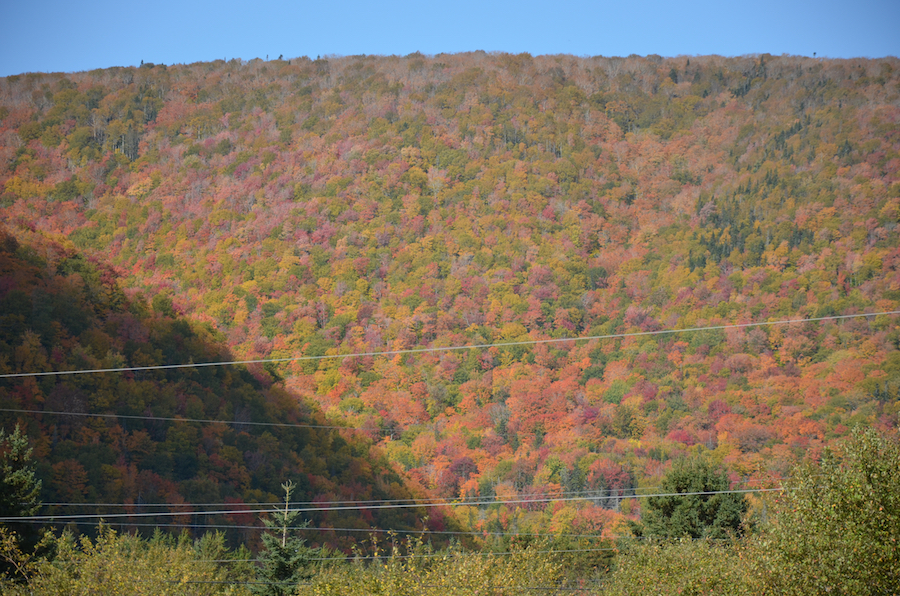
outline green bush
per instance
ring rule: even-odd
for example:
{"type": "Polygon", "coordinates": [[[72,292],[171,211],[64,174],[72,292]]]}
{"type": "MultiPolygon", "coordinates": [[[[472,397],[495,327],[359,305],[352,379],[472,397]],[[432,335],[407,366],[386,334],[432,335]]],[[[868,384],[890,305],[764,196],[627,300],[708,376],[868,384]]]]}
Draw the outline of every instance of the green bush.
{"type": "Polygon", "coordinates": [[[796,596],[818,594],[883,595],[900,593],[900,442],[871,429],[854,431],[839,454],[827,449],[818,463],[809,464],[795,471],[782,497],[778,499],[773,517],[762,529],[761,535],[755,542],[751,568],[763,591],[796,596]]]}

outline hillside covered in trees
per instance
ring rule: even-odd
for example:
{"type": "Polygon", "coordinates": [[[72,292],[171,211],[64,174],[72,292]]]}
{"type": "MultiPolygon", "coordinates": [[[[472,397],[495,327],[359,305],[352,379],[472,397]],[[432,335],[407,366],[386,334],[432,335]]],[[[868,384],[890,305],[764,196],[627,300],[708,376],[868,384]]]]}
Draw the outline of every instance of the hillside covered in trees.
{"type": "MultiPolygon", "coordinates": [[[[208,516],[208,510],[269,510],[281,497],[280,484],[288,477],[296,484],[296,502],[413,498],[423,491],[411,492],[384,457],[372,449],[371,441],[326,423],[316,405],[302,403],[261,375],[236,367],[205,367],[201,368],[0,379],[0,428],[12,429],[19,422],[22,434],[35,439],[32,454],[41,486],[42,515],[70,516],[97,512],[96,503],[112,504],[103,510],[113,525],[166,526],[203,533],[206,528],[234,529],[230,544],[258,545],[257,514],[208,516]]],[[[213,362],[232,358],[214,331],[173,316],[170,302],[154,299],[151,307],[138,296],[128,297],[114,281],[115,272],[53,242],[31,236],[32,244],[24,244],[0,229],[0,369],[4,375],[13,370],[76,370],[158,365],[171,362],[213,362]]],[[[383,525],[402,529],[420,527],[425,511],[327,512],[307,513],[309,521],[326,528],[383,525]]],[[[317,534],[318,543],[345,547],[356,541],[333,531],[317,534]]],[[[98,523],[96,517],[86,519],[86,531],[98,523]]]]}
{"type": "MultiPolygon", "coordinates": [[[[118,412],[235,420],[248,411],[295,419],[320,409],[323,422],[360,427],[408,481],[443,499],[535,500],[488,508],[458,508],[460,522],[475,530],[610,531],[623,516],[638,517],[640,500],[619,500],[627,492],[658,486],[675,459],[701,454],[728,471],[731,487],[777,486],[794,465],[860,426],[896,430],[900,408],[900,334],[895,313],[900,307],[900,60],[821,60],[791,56],[581,58],[476,53],[455,55],[234,61],[8,77],[0,81],[0,220],[11,232],[69,255],[54,266],[32,262],[34,283],[61,285],[26,300],[11,290],[2,370],[9,373],[198,361],[222,356],[204,337],[221,338],[235,359],[270,359],[355,354],[351,357],[253,365],[246,374],[224,369],[155,373],[142,378],[86,377],[80,390],[68,379],[4,381],[2,400],[12,408],[118,412]],[[99,328],[85,325],[88,315],[64,310],[66,292],[88,292],[99,328]],[[104,295],[89,275],[114,276],[123,293],[104,295]],[[376,352],[491,344],[489,348],[381,355],[376,352]],[[548,505],[534,495],[591,497],[548,505]],[[529,342],[589,336],[604,338],[550,343],[529,342]],[[43,321],[48,310],[76,320],[43,321]],[[154,388],[160,377],[183,389],[154,388]],[[811,318],[826,319],[789,324],[761,324],[811,318]]],[[[266,435],[206,426],[134,424],[112,436],[108,423],[42,418],[32,422],[43,446],[77,440],[94,446],[51,462],[62,500],[137,498],[125,488],[130,462],[144,458],[135,470],[174,478],[153,494],[218,501],[228,496],[192,479],[200,471],[276,497],[280,473],[254,485],[251,467],[287,465],[253,459],[266,435]],[[98,457],[117,478],[68,479],[87,470],[78,457],[98,457]]],[[[276,441],[290,468],[307,470],[323,483],[309,494],[360,496],[370,489],[350,488],[359,450],[336,469],[302,452],[327,449],[333,433],[309,431],[303,438],[276,441]]]]}

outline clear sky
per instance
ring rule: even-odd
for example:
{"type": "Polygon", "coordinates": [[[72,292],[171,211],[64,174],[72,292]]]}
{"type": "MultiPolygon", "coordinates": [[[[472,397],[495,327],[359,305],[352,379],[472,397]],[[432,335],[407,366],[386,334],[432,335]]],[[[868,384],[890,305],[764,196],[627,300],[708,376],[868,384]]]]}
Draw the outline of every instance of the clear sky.
{"type": "Polygon", "coordinates": [[[68,72],[139,64],[144,61],[170,65],[217,59],[369,54],[447,53],[477,50],[540,54],[604,55],[655,54],[666,56],[716,54],[728,56],[763,53],[834,57],[878,57],[900,55],[900,0],[823,0],[816,2],[793,0],[769,0],[733,2],[726,0],[596,0],[520,1],[462,0],[435,3],[409,0],[282,1],[204,2],[169,0],[126,2],[106,0],[0,0],[0,76],[30,72],[68,72]]]}

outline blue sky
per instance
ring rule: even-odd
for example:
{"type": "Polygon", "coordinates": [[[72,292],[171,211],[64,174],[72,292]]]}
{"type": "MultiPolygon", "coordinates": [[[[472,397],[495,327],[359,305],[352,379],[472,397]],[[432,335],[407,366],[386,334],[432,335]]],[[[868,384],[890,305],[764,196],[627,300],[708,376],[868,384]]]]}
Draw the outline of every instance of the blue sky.
{"type": "Polygon", "coordinates": [[[763,53],[846,57],[900,56],[900,0],[876,0],[801,2],[797,0],[762,0],[758,2],[633,0],[629,2],[562,0],[557,2],[468,0],[434,3],[402,0],[319,2],[198,2],[165,0],[146,2],[46,0],[3,0],[0,10],[0,76],[30,72],[68,72],[151,62],[168,64],[238,58],[248,59],[326,55],[436,53],[478,50],[549,54],[600,55],[659,54],[664,56],[718,54],[728,56],[763,53]]]}

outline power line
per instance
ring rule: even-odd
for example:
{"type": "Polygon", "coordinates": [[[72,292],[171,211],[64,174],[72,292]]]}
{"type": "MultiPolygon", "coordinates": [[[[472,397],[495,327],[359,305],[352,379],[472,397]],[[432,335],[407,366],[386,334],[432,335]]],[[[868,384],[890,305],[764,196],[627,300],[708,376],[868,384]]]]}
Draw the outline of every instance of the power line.
{"type": "Polygon", "coordinates": [[[190,418],[108,414],[56,411],[22,409],[0,408],[0,412],[31,414],[39,414],[67,416],[139,420],[145,420],[169,422],[186,422],[193,423],[242,425],[285,428],[301,428],[368,431],[377,432],[391,432],[385,429],[331,425],[291,423],[257,422],[232,421],[190,418]]]}
{"type": "MultiPolygon", "coordinates": [[[[46,507],[208,507],[231,506],[238,507],[261,506],[284,507],[284,501],[277,502],[255,502],[251,503],[235,502],[191,503],[89,503],[65,502],[44,502],[39,505],[46,507]]],[[[583,495],[588,499],[597,497],[622,498],[635,495],[640,491],[659,490],[660,486],[649,487],[631,487],[620,489],[594,489],[571,491],[545,492],[533,492],[523,493],[518,496],[524,499],[535,497],[553,497],[583,495]],[[611,491],[624,491],[620,494],[603,494],[611,491]]],[[[329,501],[328,505],[407,503],[438,502],[445,503],[447,499],[434,498],[381,499],[329,501]]],[[[288,506],[314,505],[321,504],[321,501],[291,501],[288,506]]],[[[492,497],[473,498],[466,502],[473,503],[483,502],[493,503],[492,497]]]]}
{"type": "MultiPolygon", "coordinates": [[[[264,506],[284,506],[284,501],[279,502],[268,502],[246,503],[228,502],[206,503],[87,503],[65,502],[42,502],[39,506],[48,507],[186,507],[225,506],[245,506],[249,505],[264,506]]],[[[347,501],[350,502],[358,502],[363,503],[368,501],[347,501]]],[[[407,501],[413,499],[399,500],[396,501],[407,501]]]]}
{"type": "MultiPolygon", "coordinates": [[[[372,505],[351,505],[308,507],[294,508],[289,511],[298,513],[343,511],[350,510],[371,510],[417,508],[473,506],[501,504],[527,504],[553,502],[566,502],[584,500],[602,500],[632,498],[668,497],[687,496],[701,496],[721,494],[742,494],[779,491],[783,488],[758,488],[729,490],[647,494],[625,496],[579,497],[561,497],[507,499],[490,501],[451,501],[440,503],[419,503],[372,505]]],[[[48,515],[9,517],[0,517],[0,522],[31,521],[61,521],[83,519],[109,519],[151,517],[170,517],[272,513],[273,509],[255,509],[253,510],[228,510],[193,512],[165,512],[143,513],[48,515]]]]}
{"type": "MultiPolygon", "coordinates": [[[[527,538],[560,538],[606,540],[615,540],[626,538],[637,540],[652,540],[657,538],[652,536],[610,536],[596,533],[590,534],[523,532],[436,530],[387,529],[379,528],[345,528],[304,526],[306,527],[288,527],[292,531],[365,533],[370,534],[395,534],[399,536],[410,535],[422,536],[439,535],[454,536],[527,538]]],[[[167,528],[187,530],[200,529],[231,530],[256,530],[265,531],[270,529],[265,526],[255,525],[207,524],[186,523],[180,524],[135,523],[124,521],[105,524],[103,518],[99,522],[109,528],[167,528]]],[[[96,525],[96,521],[75,521],[66,521],[66,525],[96,525]]],[[[21,524],[47,525],[45,520],[24,520],[21,524]]],[[[729,540],[704,538],[701,540],[729,540]]]]}
{"type": "Polygon", "coordinates": [[[422,353],[428,353],[502,347],[625,338],[716,330],[792,324],[900,314],[900,310],[866,313],[748,323],[742,323],[688,328],[574,337],[544,339],[451,346],[422,348],[313,356],[300,356],[285,358],[272,358],[193,363],[110,368],[0,374],[0,378],[13,378],[121,372],[133,372],[253,364],[280,363],[361,357],[391,356],[422,353]]]}
{"type": "MultiPolygon", "coordinates": [[[[454,553],[441,553],[437,553],[400,555],[394,554],[379,556],[358,557],[354,559],[349,557],[334,557],[312,558],[311,560],[327,561],[340,560],[359,560],[363,561],[387,559],[392,558],[410,559],[421,558],[428,558],[451,557],[454,553]]],[[[618,550],[614,547],[606,547],[602,548],[568,549],[554,549],[538,551],[528,551],[531,553],[538,554],[572,553],[595,552],[601,552],[618,550]]],[[[523,551],[503,551],[499,552],[485,551],[458,552],[462,555],[485,556],[506,556],[519,554],[523,551]]]]}
{"type": "MultiPolygon", "coordinates": [[[[536,591],[553,591],[582,592],[592,589],[591,587],[555,586],[531,586],[497,585],[452,584],[425,584],[417,583],[416,588],[465,588],[483,590],[513,590],[536,591]]],[[[193,584],[245,585],[266,585],[297,586],[310,587],[318,585],[310,582],[269,581],[235,580],[197,580],[175,579],[129,579],[129,581],[141,583],[193,584]]]]}
{"type": "MultiPolygon", "coordinates": [[[[402,555],[393,553],[381,555],[355,556],[310,557],[309,561],[363,561],[374,561],[386,559],[408,559],[431,558],[449,558],[455,555],[478,556],[507,556],[519,554],[523,551],[452,551],[450,552],[437,552],[421,554],[410,554],[402,555]]],[[[615,547],[603,547],[601,548],[566,549],[533,550],[528,553],[539,554],[601,552],[619,550],[615,547]]],[[[253,562],[257,559],[246,560],[236,559],[223,559],[221,560],[211,560],[205,561],[201,560],[197,562],[253,562]]]]}
{"type": "MultiPolygon", "coordinates": [[[[309,582],[291,582],[290,580],[274,581],[246,580],[207,580],[169,579],[156,578],[152,579],[129,579],[129,581],[141,583],[210,584],[245,585],[285,585],[310,587],[316,584],[309,582]]],[[[417,583],[415,587],[424,588],[474,588],[492,590],[508,589],[517,590],[548,590],[571,591],[582,591],[591,589],[587,586],[579,587],[562,585],[554,586],[504,586],[496,585],[490,586],[467,584],[427,584],[417,583]]],[[[238,560],[234,559],[212,560],[192,559],[191,563],[250,562],[254,562],[257,560],[238,560]]],[[[549,554],[562,551],[528,551],[529,553],[542,554],[549,554]]],[[[398,558],[398,556],[392,555],[383,557],[376,557],[371,560],[379,560],[389,558],[398,558]]],[[[592,580],[579,580],[595,586],[600,583],[592,580]]],[[[351,562],[370,560],[365,558],[355,558],[351,562]]],[[[468,555],[481,553],[455,553],[468,555]]],[[[324,560],[314,558],[310,561],[324,560]]],[[[508,554],[506,553],[493,553],[497,554],[508,554]]]]}
{"type": "MultiPolygon", "coordinates": [[[[449,551],[401,555],[394,553],[380,555],[356,556],[352,555],[323,557],[312,557],[306,560],[319,562],[338,561],[363,562],[390,559],[450,558],[457,556],[508,556],[525,553],[525,551],[468,551],[456,550],[449,551]]],[[[553,554],[562,553],[566,554],[592,552],[606,552],[620,550],[616,547],[598,547],[593,548],[532,550],[526,551],[531,554],[553,554]]],[[[256,559],[195,559],[194,562],[207,562],[216,563],[225,562],[246,563],[259,561],[256,559]]],[[[620,539],[624,536],[617,536],[609,540],[620,539]]]]}
{"type": "MultiPolygon", "coordinates": [[[[593,534],[549,533],[520,532],[433,530],[388,529],[376,528],[349,528],[315,527],[290,527],[289,530],[317,532],[338,532],[377,534],[418,535],[426,536],[431,535],[488,537],[552,538],[557,537],[564,538],[610,540],[620,538],[593,534]]],[[[125,520],[111,524],[103,523],[109,527],[146,528],[163,528],[186,529],[259,530],[264,531],[270,528],[259,525],[200,524],[190,523],[179,524],[130,523],[125,520]]],[[[66,522],[75,525],[96,525],[96,520],[76,521],[66,522]]],[[[42,520],[25,520],[20,523],[35,524],[47,524],[42,520]]]]}

